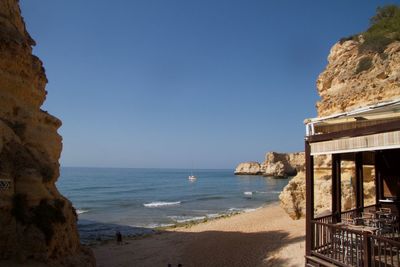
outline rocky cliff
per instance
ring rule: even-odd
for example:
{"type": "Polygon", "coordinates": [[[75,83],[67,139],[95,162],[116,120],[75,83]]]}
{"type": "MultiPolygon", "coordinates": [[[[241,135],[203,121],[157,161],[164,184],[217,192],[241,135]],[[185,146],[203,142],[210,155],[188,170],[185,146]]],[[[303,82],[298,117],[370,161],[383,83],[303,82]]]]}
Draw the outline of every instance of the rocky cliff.
{"type": "Polygon", "coordinates": [[[324,116],[350,110],[360,107],[373,104],[387,100],[399,99],[400,95],[400,42],[396,41],[385,47],[382,53],[377,53],[372,51],[368,51],[360,53],[360,47],[364,41],[362,36],[353,40],[349,40],[336,43],[332,48],[328,57],[328,64],[326,68],[319,76],[317,82],[317,88],[321,99],[317,104],[318,116],[324,116]]]}
{"type": "MultiPolygon", "coordinates": [[[[363,33],[344,38],[333,46],[328,57],[328,65],[318,78],[317,85],[318,92],[321,98],[317,104],[318,116],[320,117],[351,110],[380,102],[392,100],[400,98],[400,7],[392,5],[377,9],[377,15],[371,18],[371,26],[363,33]]],[[[315,194],[315,213],[320,215],[331,208],[331,164],[330,157],[318,156],[314,160],[315,172],[314,190],[315,194]]],[[[305,212],[305,172],[301,172],[292,179],[280,195],[281,205],[293,219],[303,217],[305,212]]],[[[355,198],[354,171],[354,166],[346,162],[341,166],[342,172],[342,210],[347,210],[353,207],[355,198]]],[[[365,205],[374,203],[375,199],[374,170],[372,166],[365,166],[363,170],[364,182],[365,205]]]]}
{"type": "Polygon", "coordinates": [[[304,169],[304,152],[290,153],[285,153],[269,152],[266,153],[264,162],[260,163],[256,162],[247,162],[241,163],[237,166],[235,170],[235,174],[240,175],[244,174],[249,175],[259,175],[279,177],[285,177],[292,176],[296,175],[298,171],[304,169]]]}
{"type": "Polygon", "coordinates": [[[26,30],[24,22],[21,16],[18,0],[1,0],[0,5],[0,185],[0,261],[7,261],[17,260],[22,263],[34,260],[53,266],[95,266],[94,258],[91,252],[80,245],[76,222],[78,217],[70,202],[58,192],[55,183],[59,175],[59,159],[62,147],[61,138],[57,131],[61,124],[60,120],[40,109],[46,97],[45,87],[47,82],[45,71],[40,60],[32,54],[32,47],[35,43],[26,30]]]}
{"type": "Polygon", "coordinates": [[[256,162],[242,162],[244,163],[239,163],[234,172],[237,175],[261,175],[264,173],[261,171],[261,167],[260,163],[256,162]]]}
{"type": "MultiPolygon", "coordinates": [[[[314,162],[314,196],[315,202],[314,209],[316,216],[330,213],[331,205],[331,187],[332,183],[331,176],[331,156],[322,155],[320,156],[316,156],[314,162]]],[[[281,206],[289,215],[292,219],[298,219],[305,216],[305,200],[306,196],[305,179],[305,172],[303,170],[294,177],[283,190],[279,197],[281,206]]],[[[343,161],[341,166],[342,192],[342,210],[347,210],[355,208],[355,192],[356,188],[355,179],[355,167],[353,163],[349,161],[343,161]]],[[[370,205],[375,202],[375,195],[374,170],[372,166],[365,166],[363,170],[364,178],[364,197],[365,205],[370,205]]]]}

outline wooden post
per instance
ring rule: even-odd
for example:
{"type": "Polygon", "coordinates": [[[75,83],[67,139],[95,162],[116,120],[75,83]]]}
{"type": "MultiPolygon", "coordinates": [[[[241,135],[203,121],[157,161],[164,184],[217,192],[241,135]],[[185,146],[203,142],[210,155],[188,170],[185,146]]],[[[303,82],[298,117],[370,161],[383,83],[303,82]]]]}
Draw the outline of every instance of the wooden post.
{"type": "Polygon", "coordinates": [[[333,223],[336,223],[341,221],[341,177],[340,154],[332,154],[332,215],[333,223]]]}
{"type": "Polygon", "coordinates": [[[364,262],[363,266],[366,267],[371,267],[372,262],[371,259],[372,255],[371,254],[371,240],[368,233],[364,232],[363,235],[363,249],[364,253],[363,262],[364,262]]]}
{"type": "Polygon", "coordinates": [[[378,151],[376,151],[375,154],[375,191],[376,197],[375,204],[377,205],[381,204],[379,202],[379,200],[383,198],[383,193],[382,189],[383,187],[383,183],[380,171],[381,161],[381,153],[378,151]]]}
{"type": "Polygon", "coordinates": [[[314,218],[314,175],[313,158],[310,153],[311,153],[310,144],[306,139],[305,144],[305,151],[306,173],[306,256],[311,256],[311,252],[314,246],[313,242],[314,240],[314,230],[313,226],[311,222],[314,218]]]}
{"type": "Polygon", "coordinates": [[[357,213],[360,214],[363,210],[364,204],[364,200],[363,181],[363,164],[362,153],[360,153],[362,152],[356,153],[355,157],[356,177],[356,205],[357,213]]]}

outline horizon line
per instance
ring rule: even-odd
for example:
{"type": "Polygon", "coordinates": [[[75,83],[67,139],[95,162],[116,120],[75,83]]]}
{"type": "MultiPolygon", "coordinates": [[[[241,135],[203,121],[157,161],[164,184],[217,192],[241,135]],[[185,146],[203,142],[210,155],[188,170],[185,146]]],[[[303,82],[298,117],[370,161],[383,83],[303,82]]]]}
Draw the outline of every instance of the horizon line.
{"type": "MultiPolygon", "coordinates": [[[[60,165],[60,168],[89,168],[108,169],[164,169],[187,170],[191,170],[192,168],[174,167],[119,167],[95,166],[66,166],[60,165]]],[[[194,171],[195,170],[233,170],[236,168],[193,168],[194,171]]]]}

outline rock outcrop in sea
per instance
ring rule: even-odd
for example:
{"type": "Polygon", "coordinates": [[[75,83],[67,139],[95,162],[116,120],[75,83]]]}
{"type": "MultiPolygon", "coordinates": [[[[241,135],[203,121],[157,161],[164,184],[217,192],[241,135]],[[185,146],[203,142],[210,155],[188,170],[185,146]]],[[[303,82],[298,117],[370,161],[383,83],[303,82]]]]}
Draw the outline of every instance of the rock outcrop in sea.
{"type": "Polygon", "coordinates": [[[269,152],[266,153],[264,162],[260,163],[256,162],[246,162],[238,164],[235,170],[235,174],[240,175],[260,175],[278,177],[287,177],[296,175],[298,171],[303,170],[305,165],[304,158],[304,152],[286,153],[269,152]]]}
{"type": "Polygon", "coordinates": [[[262,175],[263,173],[261,170],[261,166],[259,162],[242,162],[244,163],[239,163],[235,170],[235,174],[238,175],[262,175]]]}
{"type": "Polygon", "coordinates": [[[41,60],[32,54],[32,47],[35,43],[28,33],[21,15],[18,0],[1,0],[0,5],[0,136],[0,265],[4,266],[1,261],[17,261],[23,265],[32,260],[40,262],[50,266],[95,266],[95,260],[92,251],[81,246],[77,229],[77,215],[70,201],[61,195],[55,186],[59,173],[59,160],[62,147],[62,138],[56,131],[61,125],[61,121],[40,108],[46,97],[46,92],[45,88],[47,80],[41,60]]]}

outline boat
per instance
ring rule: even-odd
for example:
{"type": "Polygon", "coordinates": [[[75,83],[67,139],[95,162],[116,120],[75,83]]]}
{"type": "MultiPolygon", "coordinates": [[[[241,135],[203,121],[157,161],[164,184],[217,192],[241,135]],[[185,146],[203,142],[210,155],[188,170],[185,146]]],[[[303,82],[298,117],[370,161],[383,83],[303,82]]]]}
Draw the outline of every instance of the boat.
{"type": "Polygon", "coordinates": [[[194,181],[198,178],[194,175],[193,174],[193,168],[192,166],[191,173],[188,177],[188,178],[190,181],[194,181]]]}

